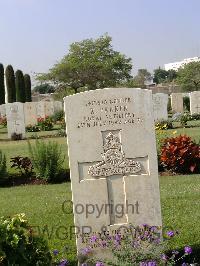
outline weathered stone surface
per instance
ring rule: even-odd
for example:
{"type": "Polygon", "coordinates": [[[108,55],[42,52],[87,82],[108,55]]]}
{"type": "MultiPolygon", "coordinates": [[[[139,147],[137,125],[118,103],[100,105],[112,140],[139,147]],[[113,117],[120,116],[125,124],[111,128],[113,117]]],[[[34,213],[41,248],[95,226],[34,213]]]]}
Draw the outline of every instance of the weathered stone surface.
{"type": "Polygon", "coordinates": [[[24,111],[24,107],[23,103],[17,102],[13,103],[7,103],[6,106],[7,125],[8,133],[8,138],[11,138],[13,134],[21,135],[23,139],[24,137],[25,139],[25,130],[24,111]]]}
{"type": "Polygon", "coordinates": [[[183,113],[183,97],[182,93],[172,93],[171,96],[171,100],[172,112],[175,113],[183,113]]]}
{"type": "Polygon", "coordinates": [[[154,119],[155,121],[162,120],[167,120],[168,118],[168,113],[167,109],[168,101],[168,95],[163,93],[155,93],[157,94],[153,94],[152,99],[153,97],[153,109],[154,119]]]}
{"type": "MultiPolygon", "coordinates": [[[[124,88],[110,88],[108,89],[98,90],[81,93],[64,98],[64,107],[66,115],[66,120],[72,188],[74,215],[76,230],[77,233],[85,233],[98,232],[105,228],[112,231],[122,225],[126,226],[131,223],[134,225],[139,225],[145,223],[152,225],[161,225],[160,197],[159,190],[155,136],[153,116],[152,95],[151,91],[142,89],[124,88]]],[[[82,245],[81,238],[77,238],[77,248],[80,249],[82,245]]]]}
{"type": "Polygon", "coordinates": [[[52,101],[44,101],[45,116],[52,116],[54,113],[54,102],[52,101]]]}
{"type": "Polygon", "coordinates": [[[37,118],[45,118],[45,105],[44,101],[39,101],[41,102],[36,102],[36,110],[37,118]]]}
{"type": "Polygon", "coordinates": [[[36,125],[37,123],[37,119],[36,104],[35,102],[26,102],[25,104],[24,102],[24,106],[25,122],[25,126],[32,125],[36,125]]]}
{"type": "Polygon", "coordinates": [[[63,103],[60,101],[54,101],[54,112],[57,112],[63,110],[63,103]]]}
{"type": "Polygon", "coordinates": [[[191,92],[190,95],[190,110],[191,114],[200,114],[200,91],[193,91],[195,92],[191,92]]]}

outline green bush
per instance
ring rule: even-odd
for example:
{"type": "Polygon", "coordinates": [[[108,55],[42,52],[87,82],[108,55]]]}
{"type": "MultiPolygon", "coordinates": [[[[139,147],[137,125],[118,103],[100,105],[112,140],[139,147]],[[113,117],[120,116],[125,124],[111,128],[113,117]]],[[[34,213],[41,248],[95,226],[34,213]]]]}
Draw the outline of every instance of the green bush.
{"type": "Polygon", "coordinates": [[[9,218],[1,217],[0,220],[0,265],[15,265],[26,266],[41,265],[47,266],[51,265],[52,257],[46,241],[44,238],[36,234],[32,229],[25,218],[25,214],[19,214],[9,218]]]}
{"type": "Polygon", "coordinates": [[[26,127],[26,132],[39,132],[40,130],[39,126],[35,125],[29,125],[27,126],[26,127]]]}
{"type": "Polygon", "coordinates": [[[187,122],[191,120],[191,115],[189,113],[186,113],[182,114],[180,118],[180,122],[183,127],[187,125],[187,122]]]}
{"type": "Polygon", "coordinates": [[[45,142],[37,140],[36,139],[34,147],[29,142],[29,150],[30,156],[34,169],[36,172],[38,178],[44,179],[48,181],[56,181],[59,177],[62,171],[62,166],[65,158],[63,154],[61,149],[61,145],[53,141],[45,142]]]}
{"type": "Polygon", "coordinates": [[[7,170],[6,161],[6,157],[2,152],[0,149],[0,184],[1,182],[1,181],[7,177],[7,170]]]}
{"type": "Polygon", "coordinates": [[[196,120],[194,121],[199,120],[200,120],[200,114],[194,113],[196,114],[191,115],[191,119],[189,120],[196,120]]]}

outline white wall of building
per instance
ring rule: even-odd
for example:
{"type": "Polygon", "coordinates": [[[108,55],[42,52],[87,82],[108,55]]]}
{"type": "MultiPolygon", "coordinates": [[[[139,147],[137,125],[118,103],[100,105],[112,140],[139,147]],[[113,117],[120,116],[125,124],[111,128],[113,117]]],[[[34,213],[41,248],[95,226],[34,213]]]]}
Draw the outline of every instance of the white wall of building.
{"type": "Polygon", "coordinates": [[[191,58],[187,58],[181,61],[172,63],[164,64],[164,67],[166,71],[170,70],[174,70],[177,71],[180,67],[184,67],[184,65],[185,65],[192,62],[198,62],[200,61],[200,57],[195,57],[191,58]]]}

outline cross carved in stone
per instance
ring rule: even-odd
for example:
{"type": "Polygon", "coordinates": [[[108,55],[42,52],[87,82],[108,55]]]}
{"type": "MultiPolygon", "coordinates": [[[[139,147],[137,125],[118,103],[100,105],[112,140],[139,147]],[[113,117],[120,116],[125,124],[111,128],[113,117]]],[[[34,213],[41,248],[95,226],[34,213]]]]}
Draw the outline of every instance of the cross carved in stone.
{"type": "Polygon", "coordinates": [[[126,196],[125,179],[127,176],[136,175],[147,174],[141,162],[147,162],[147,157],[131,158],[126,158],[122,148],[121,137],[121,131],[119,130],[112,131],[102,132],[103,138],[103,152],[101,155],[103,160],[98,162],[80,163],[83,164],[88,164],[87,171],[88,178],[83,177],[82,181],[86,180],[97,179],[106,179],[107,183],[107,193],[109,209],[110,221],[110,225],[123,224],[128,223],[128,217],[125,212],[122,217],[118,217],[115,212],[115,209],[118,204],[126,206],[126,196]]]}

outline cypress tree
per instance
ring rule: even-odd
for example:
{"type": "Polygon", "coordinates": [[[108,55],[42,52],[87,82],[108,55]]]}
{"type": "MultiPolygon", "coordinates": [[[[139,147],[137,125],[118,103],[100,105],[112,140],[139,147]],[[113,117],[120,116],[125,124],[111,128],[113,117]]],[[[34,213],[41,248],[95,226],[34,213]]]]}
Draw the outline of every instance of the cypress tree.
{"type": "Polygon", "coordinates": [[[30,102],[32,101],[31,92],[31,80],[30,75],[26,74],[24,76],[25,89],[26,101],[26,102],[30,102]]]}
{"type": "Polygon", "coordinates": [[[15,80],[14,71],[12,66],[10,65],[9,64],[6,68],[5,74],[6,78],[7,95],[8,99],[8,103],[16,102],[16,95],[15,80]]]}
{"type": "Polygon", "coordinates": [[[15,74],[15,78],[16,94],[16,101],[19,102],[25,103],[24,102],[26,101],[25,90],[25,86],[23,72],[21,70],[17,70],[15,74]]]}
{"type": "Polygon", "coordinates": [[[4,77],[4,69],[3,64],[0,63],[0,105],[3,104],[5,104],[5,92],[4,77]]]}

